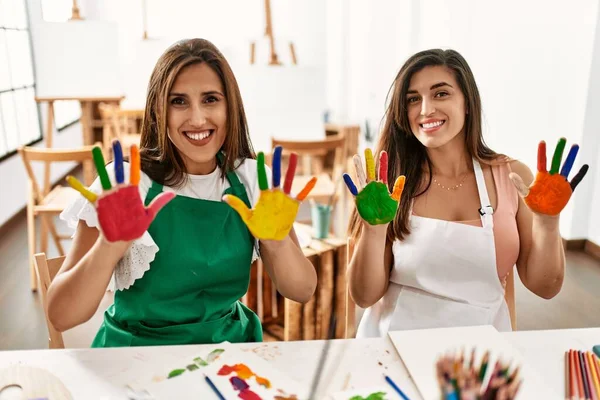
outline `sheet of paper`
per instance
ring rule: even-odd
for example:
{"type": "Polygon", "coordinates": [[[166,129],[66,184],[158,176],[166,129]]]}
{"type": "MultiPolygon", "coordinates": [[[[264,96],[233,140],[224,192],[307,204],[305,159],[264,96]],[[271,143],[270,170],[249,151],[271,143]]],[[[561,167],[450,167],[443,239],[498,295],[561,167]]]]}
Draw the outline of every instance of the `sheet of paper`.
{"type": "Polygon", "coordinates": [[[181,377],[190,373],[201,371],[224,355],[228,351],[232,348],[230,342],[224,342],[219,344],[211,346],[205,350],[191,354],[187,357],[180,358],[179,360],[171,363],[167,363],[161,368],[150,373],[139,377],[134,382],[130,382],[130,387],[135,390],[145,390],[149,385],[169,380],[179,379],[181,377]]]}
{"type": "Polygon", "coordinates": [[[400,398],[398,394],[389,386],[376,386],[364,389],[355,389],[338,392],[330,395],[330,400],[397,400],[400,398]]]}
{"type": "Polygon", "coordinates": [[[274,367],[267,361],[253,353],[239,350],[233,350],[227,352],[204,371],[210,378],[221,393],[227,399],[254,399],[259,398],[263,400],[288,400],[305,399],[308,395],[309,388],[305,388],[292,377],[287,376],[274,367]]]}
{"type": "MultiPolygon", "coordinates": [[[[180,400],[215,399],[219,398],[212,390],[205,380],[205,375],[201,372],[182,374],[175,379],[170,379],[151,384],[146,388],[146,392],[150,395],[147,399],[158,400],[169,400],[176,399],[180,400]]],[[[142,400],[145,397],[137,397],[136,399],[142,400]]]]}
{"type": "MultiPolygon", "coordinates": [[[[388,334],[421,394],[426,399],[435,399],[440,398],[441,394],[436,377],[436,362],[441,355],[448,352],[464,349],[467,355],[474,347],[476,351],[476,359],[478,364],[485,351],[490,350],[490,360],[489,365],[493,366],[499,356],[503,360],[512,360],[513,365],[520,365],[523,382],[516,399],[553,398],[557,395],[550,392],[547,386],[535,370],[525,363],[524,357],[492,326],[477,326],[475,327],[465,327],[399,331],[389,332],[388,334]]],[[[493,368],[488,368],[488,373],[484,381],[484,386],[493,368]]]]}

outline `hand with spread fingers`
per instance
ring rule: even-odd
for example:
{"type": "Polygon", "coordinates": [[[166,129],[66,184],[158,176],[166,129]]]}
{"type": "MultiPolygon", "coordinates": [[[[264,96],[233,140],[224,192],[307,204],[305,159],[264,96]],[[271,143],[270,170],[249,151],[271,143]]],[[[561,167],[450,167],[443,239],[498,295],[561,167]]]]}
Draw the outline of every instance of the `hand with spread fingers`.
{"type": "Polygon", "coordinates": [[[567,180],[574,163],[579,147],[577,144],[573,144],[561,169],[560,168],[562,157],[566,142],[566,138],[561,138],[556,146],[553,157],[550,172],[547,171],[546,160],[546,144],[543,140],[539,143],[538,150],[537,173],[534,182],[528,187],[522,180],[520,176],[514,173],[510,173],[510,178],[527,205],[533,212],[544,215],[555,216],[559,214],[567,204],[571,197],[573,192],[577,186],[582,180],[586,174],[589,168],[587,164],[583,165],[570,182],[567,180]]]}
{"type": "Polygon", "coordinates": [[[371,149],[367,148],[365,151],[365,156],[367,175],[366,177],[359,155],[355,155],[353,159],[354,161],[358,183],[358,188],[354,183],[352,179],[348,174],[344,174],[344,180],[349,190],[355,197],[355,201],[358,212],[362,219],[372,225],[377,225],[389,223],[395,218],[399,202],[404,188],[405,176],[399,176],[396,180],[391,195],[388,188],[388,159],[387,152],[381,151],[379,159],[379,179],[376,181],[375,170],[375,163],[371,149]]]}
{"type": "Polygon", "coordinates": [[[257,163],[260,197],[254,209],[249,209],[240,198],[232,195],[224,195],[223,200],[233,208],[241,217],[255,238],[262,240],[283,240],[291,230],[301,203],[315,186],[317,178],[313,177],[300,192],[296,197],[292,197],[290,193],[297,163],[297,156],[294,152],[290,156],[289,163],[282,191],[280,187],[281,175],[281,161],[282,149],[280,145],[274,148],[272,168],[272,180],[273,188],[269,189],[265,166],[264,153],[258,153],[257,163]]]}
{"type": "Polygon", "coordinates": [[[115,139],[113,145],[115,180],[117,184],[113,189],[107,173],[101,148],[96,147],[92,150],[94,162],[98,173],[103,190],[102,194],[98,195],[89,190],[73,176],[68,176],[67,181],[69,185],[79,192],[96,207],[101,232],[108,242],[127,241],[132,241],[141,237],[148,228],[159,211],[171,200],[176,196],[171,192],[163,193],[155,198],[148,207],[145,207],[140,196],[138,185],[140,178],[140,162],[139,151],[136,146],[131,146],[131,168],[129,185],[124,183],[123,157],[121,143],[115,139]]]}

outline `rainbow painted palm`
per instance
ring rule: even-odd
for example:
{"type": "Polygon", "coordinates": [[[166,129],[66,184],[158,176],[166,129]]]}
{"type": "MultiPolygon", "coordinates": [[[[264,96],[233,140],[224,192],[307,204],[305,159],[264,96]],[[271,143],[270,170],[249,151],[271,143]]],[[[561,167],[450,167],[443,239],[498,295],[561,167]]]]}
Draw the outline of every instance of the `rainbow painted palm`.
{"type": "Polygon", "coordinates": [[[79,192],[96,207],[100,229],[103,235],[109,242],[124,241],[132,241],[142,236],[158,213],[176,195],[171,192],[165,192],[155,198],[148,207],[145,207],[140,196],[138,185],[140,177],[140,161],[139,152],[137,146],[131,146],[131,168],[129,185],[124,183],[123,157],[122,148],[120,142],[115,140],[113,144],[115,179],[117,186],[113,188],[106,170],[102,150],[97,146],[92,149],[94,162],[98,173],[103,190],[102,194],[98,195],[89,190],[73,176],[68,176],[67,181],[69,185],[79,192]]]}
{"type": "Polygon", "coordinates": [[[297,154],[291,153],[283,190],[280,189],[281,175],[281,159],[282,149],[280,145],[274,148],[272,168],[272,180],[273,188],[269,189],[265,167],[264,154],[260,152],[257,158],[257,163],[260,197],[254,209],[250,210],[242,200],[232,195],[224,195],[223,200],[233,208],[241,217],[255,238],[262,240],[283,240],[288,234],[292,227],[301,203],[315,186],[317,178],[313,177],[294,199],[290,194],[297,163],[297,154]]]}
{"type": "Polygon", "coordinates": [[[547,171],[546,148],[546,143],[541,141],[538,146],[537,169],[538,170],[534,181],[530,186],[525,185],[519,176],[513,173],[509,174],[511,179],[517,188],[519,193],[529,208],[536,213],[555,216],[559,214],[567,204],[571,197],[574,190],[584,177],[589,169],[588,165],[584,164],[569,183],[568,178],[579,149],[577,144],[573,144],[561,169],[560,167],[563,153],[565,148],[566,142],[566,138],[560,138],[555,149],[552,160],[550,172],[547,171]]]}
{"type": "Polygon", "coordinates": [[[375,170],[375,161],[371,149],[367,148],[365,151],[365,158],[367,173],[366,177],[359,155],[355,155],[354,160],[358,183],[358,188],[354,183],[352,179],[348,174],[344,174],[344,180],[349,190],[355,198],[356,207],[362,219],[372,225],[386,224],[393,220],[397,212],[398,204],[404,188],[405,176],[399,176],[396,180],[391,195],[388,188],[388,157],[386,151],[381,151],[379,159],[379,179],[376,181],[375,170]]]}

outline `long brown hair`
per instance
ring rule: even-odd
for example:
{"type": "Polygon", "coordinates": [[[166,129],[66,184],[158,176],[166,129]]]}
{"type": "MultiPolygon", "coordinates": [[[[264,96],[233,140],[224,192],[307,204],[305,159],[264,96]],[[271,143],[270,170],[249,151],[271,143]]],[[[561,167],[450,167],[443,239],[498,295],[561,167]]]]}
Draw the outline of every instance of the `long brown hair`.
{"type": "Polygon", "coordinates": [[[227,113],[226,136],[222,149],[224,153],[224,161],[221,169],[222,177],[228,172],[234,170],[236,159],[256,158],[251,142],[244,109],[239,87],[230,66],[223,55],[210,41],[203,39],[187,39],[178,42],[167,49],[158,60],[149,80],[144,116],[141,129],[140,153],[143,171],[154,181],[169,186],[178,186],[185,182],[186,168],[181,156],[169,139],[167,133],[167,119],[166,115],[168,95],[179,72],[188,65],[205,62],[219,77],[223,86],[227,103],[227,113]]]}
{"type": "MultiPolygon", "coordinates": [[[[397,177],[403,175],[407,178],[396,217],[389,226],[387,237],[390,242],[396,239],[402,240],[410,234],[409,221],[412,200],[426,192],[431,185],[432,177],[432,164],[425,147],[420,143],[411,130],[407,107],[407,94],[412,75],[428,66],[445,66],[452,71],[465,98],[465,109],[469,111],[465,116],[465,145],[470,156],[485,164],[494,163],[500,156],[485,144],[482,133],[482,112],[480,95],[472,72],[466,61],[458,52],[451,50],[431,49],[414,54],[407,60],[398,73],[390,89],[392,95],[385,114],[384,126],[379,139],[375,155],[384,150],[388,153],[388,163],[389,191],[393,190],[393,186],[397,177]],[[427,172],[428,176],[426,187],[418,193],[427,172]]],[[[361,220],[355,207],[350,218],[349,233],[355,240],[360,234],[361,220]]]]}

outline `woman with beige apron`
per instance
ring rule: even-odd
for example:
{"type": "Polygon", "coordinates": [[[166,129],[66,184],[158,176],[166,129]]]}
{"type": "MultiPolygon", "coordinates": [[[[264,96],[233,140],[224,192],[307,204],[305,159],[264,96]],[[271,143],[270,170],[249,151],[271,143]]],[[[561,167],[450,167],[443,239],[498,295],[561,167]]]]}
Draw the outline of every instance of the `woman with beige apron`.
{"type": "Polygon", "coordinates": [[[505,295],[505,279],[516,269],[525,287],[539,297],[552,298],[561,290],[565,267],[565,257],[559,227],[559,215],[587,171],[586,165],[568,182],[569,174],[578,150],[577,144],[572,146],[562,167],[562,157],[566,139],[559,140],[552,158],[551,168],[547,170],[545,141],[539,142],[536,178],[526,165],[491,150],[483,140],[481,121],[481,102],[473,74],[464,58],[454,50],[433,49],[420,52],[409,58],[400,70],[394,83],[384,126],[379,139],[377,168],[370,149],[365,152],[367,177],[364,172],[360,157],[355,156],[357,186],[347,174],[345,183],[355,197],[356,209],[351,217],[350,234],[355,246],[348,270],[350,294],[357,305],[366,310],[358,328],[357,337],[375,337],[397,330],[484,325],[492,325],[499,331],[513,330],[505,295]]]}

